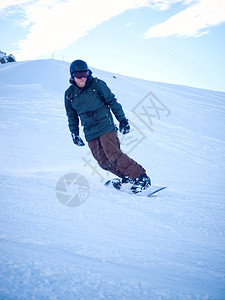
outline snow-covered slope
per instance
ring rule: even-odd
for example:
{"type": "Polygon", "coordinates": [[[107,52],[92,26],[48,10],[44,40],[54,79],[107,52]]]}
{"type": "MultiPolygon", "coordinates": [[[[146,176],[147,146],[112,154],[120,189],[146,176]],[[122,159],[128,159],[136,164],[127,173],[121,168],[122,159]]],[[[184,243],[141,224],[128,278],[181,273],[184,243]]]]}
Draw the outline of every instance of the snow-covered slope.
{"type": "MultiPolygon", "coordinates": [[[[0,65],[0,94],[1,134],[0,179],[1,199],[0,258],[0,299],[155,299],[225,299],[225,220],[224,216],[225,126],[225,93],[180,86],[146,81],[92,69],[93,75],[105,80],[123,106],[132,126],[132,132],[126,136],[120,136],[123,150],[145,167],[154,184],[169,186],[156,197],[144,198],[107,189],[102,183],[113,176],[101,170],[96,164],[87,147],[76,147],[71,140],[64,108],[63,93],[68,86],[69,72],[69,63],[52,60],[39,60],[0,65]],[[62,204],[57,197],[56,190],[60,179],[74,173],[79,174],[87,180],[90,190],[86,200],[81,206],[71,207],[62,204]]],[[[78,195],[76,190],[69,192],[78,195]]]]}

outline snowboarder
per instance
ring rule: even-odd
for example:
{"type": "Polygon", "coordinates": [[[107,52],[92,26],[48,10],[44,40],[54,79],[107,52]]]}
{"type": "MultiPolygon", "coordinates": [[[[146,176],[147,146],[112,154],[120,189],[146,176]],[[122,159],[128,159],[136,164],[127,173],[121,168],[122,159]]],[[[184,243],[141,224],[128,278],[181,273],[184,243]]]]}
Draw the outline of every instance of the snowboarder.
{"type": "Polygon", "coordinates": [[[74,144],[78,146],[83,146],[85,145],[79,134],[79,118],[81,121],[85,137],[93,156],[97,161],[100,167],[120,177],[115,179],[113,183],[114,187],[120,189],[123,183],[132,183],[132,192],[138,189],[145,189],[152,184],[143,167],[120,150],[120,142],[117,133],[117,128],[113,120],[112,112],[119,122],[119,129],[121,133],[126,134],[130,132],[130,126],[121,105],[117,101],[114,95],[104,81],[92,76],[92,72],[88,67],[86,62],[82,60],[74,60],[70,66],[70,86],[65,93],[65,107],[68,119],[68,123],[74,144]]]}

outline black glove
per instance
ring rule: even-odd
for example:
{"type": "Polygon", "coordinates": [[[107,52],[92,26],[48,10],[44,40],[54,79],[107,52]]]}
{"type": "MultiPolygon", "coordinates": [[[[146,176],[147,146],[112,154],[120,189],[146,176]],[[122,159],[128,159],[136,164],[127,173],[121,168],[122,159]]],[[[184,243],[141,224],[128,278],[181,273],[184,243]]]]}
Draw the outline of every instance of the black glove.
{"type": "Polygon", "coordinates": [[[81,138],[79,137],[81,136],[74,134],[76,133],[71,133],[72,138],[75,145],[76,144],[78,146],[84,146],[85,144],[81,138]]]}
{"type": "Polygon", "coordinates": [[[130,132],[130,126],[128,120],[129,119],[124,119],[124,120],[120,122],[119,127],[119,129],[122,134],[126,134],[130,132]]]}

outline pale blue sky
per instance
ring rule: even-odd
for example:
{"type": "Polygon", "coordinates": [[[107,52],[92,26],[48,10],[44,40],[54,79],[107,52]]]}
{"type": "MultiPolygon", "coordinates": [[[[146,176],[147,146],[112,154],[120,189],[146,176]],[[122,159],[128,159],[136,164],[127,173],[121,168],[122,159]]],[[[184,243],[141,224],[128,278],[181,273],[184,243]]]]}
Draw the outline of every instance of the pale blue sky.
{"type": "Polygon", "coordinates": [[[53,53],[53,58],[70,62],[78,58],[86,60],[89,66],[113,72],[154,81],[173,83],[221,91],[225,91],[225,0],[219,0],[126,0],[122,1],[116,0],[85,0],[1,0],[0,5],[1,51],[14,54],[17,61],[42,58],[51,58],[53,53]]]}

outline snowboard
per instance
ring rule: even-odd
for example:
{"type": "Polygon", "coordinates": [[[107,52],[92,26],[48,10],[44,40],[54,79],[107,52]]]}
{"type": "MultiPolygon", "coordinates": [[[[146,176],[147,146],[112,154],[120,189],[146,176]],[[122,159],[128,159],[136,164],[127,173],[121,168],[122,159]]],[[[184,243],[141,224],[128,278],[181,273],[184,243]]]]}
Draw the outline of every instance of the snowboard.
{"type": "Polygon", "coordinates": [[[132,185],[128,183],[122,184],[122,185],[121,189],[116,189],[113,185],[111,180],[108,180],[104,185],[108,187],[118,191],[119,192],[126,192],[130,194],[132,194],[138,196],[146,197],[150,197],[168,187],[164,186],[160,186],[152,185],[147,188],[146,189],[141,191],[137,193],[132,193],[132,191],[130,189],[132,185]]]}

